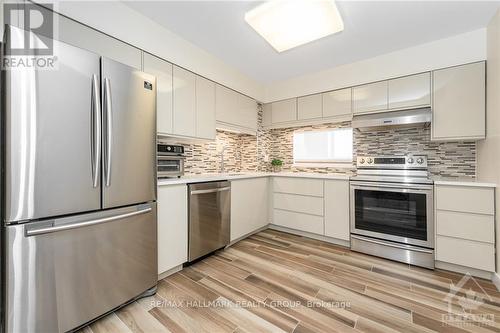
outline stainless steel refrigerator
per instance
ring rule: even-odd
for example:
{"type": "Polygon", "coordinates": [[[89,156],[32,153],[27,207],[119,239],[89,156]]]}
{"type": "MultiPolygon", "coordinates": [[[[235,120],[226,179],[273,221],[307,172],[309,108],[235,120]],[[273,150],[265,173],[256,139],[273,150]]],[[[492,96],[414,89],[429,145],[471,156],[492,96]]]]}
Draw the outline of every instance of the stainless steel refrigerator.
{"type": "MultiPolygon", "coordinates": [[[[108,312],[132,299],[153,292],[157,282],[156,188],[156,152],[155,77],[80,48],[54,40],[54,47],[58,68],[53,70],[36,70],[29,68],[2,71],[3,106],[2,111],[3,216],[4,326],[6,332],[62,332],[73,329],[108,312]]],[[[22,40],[23,31],[7,26],[5,40],[7,47],[22,40]]]]}

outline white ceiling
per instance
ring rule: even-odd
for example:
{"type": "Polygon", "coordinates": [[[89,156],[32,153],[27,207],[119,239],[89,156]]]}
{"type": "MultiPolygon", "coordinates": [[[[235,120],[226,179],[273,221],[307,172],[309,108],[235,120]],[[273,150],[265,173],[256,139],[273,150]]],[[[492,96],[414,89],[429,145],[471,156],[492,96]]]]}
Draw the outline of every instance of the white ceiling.
{"type": "Polygon", "coordinates": [[[266,84],[361,60],[416,45],[485,27],[500,5],[497,1],[336,1],[344,21],[344,31],[279,54],[243,20],[245,12],[257,6],[260,2],[252,1],[127,1],[127,5],[180,36],[217,57],[258,81],[266,84]]]}

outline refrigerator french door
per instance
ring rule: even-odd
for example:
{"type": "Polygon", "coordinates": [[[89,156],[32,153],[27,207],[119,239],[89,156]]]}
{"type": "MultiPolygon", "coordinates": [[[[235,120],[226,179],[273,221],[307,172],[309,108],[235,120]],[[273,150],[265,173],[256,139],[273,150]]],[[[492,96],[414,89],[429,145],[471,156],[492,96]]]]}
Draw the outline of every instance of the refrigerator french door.
{"type": "MultiPolygon", "coordinates": [[[[54,40],[57,69],[39,70],[28,67],[2,71],[3,95],[4,152],[2,156],[4,168],[3,188],[4,254],[4,320],[6,332],[64,332],[75,328],[154,288],[157,280],[156,215],[156,160],[155,77],[88,51],[54,40]]],[[[22,42],[24,31],[8,26],[5,31],[6,44],[22,42]]]]}

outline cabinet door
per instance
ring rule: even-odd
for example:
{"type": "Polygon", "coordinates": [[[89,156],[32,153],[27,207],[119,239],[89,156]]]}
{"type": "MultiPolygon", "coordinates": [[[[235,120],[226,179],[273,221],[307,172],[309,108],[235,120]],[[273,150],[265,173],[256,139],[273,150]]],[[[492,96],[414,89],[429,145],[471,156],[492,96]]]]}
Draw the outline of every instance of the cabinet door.
{"type": "Polygon", "coordinates": [[[172,70],[173,72],[172,64],[159,58],[147,53],[144,53],[144,71],[157,77],[157,95],[156,99],[157,121],[157,132],[161,134],[172,134],[173,130],[172,124],[173,116],[173,83],[172,70]]]}
{"type": "Polygon", "coordinates": [[[325,93],[322,94],[323,111],[322,116],[325,118],[332,117],[347,116],[352,115],[352,88],[345,88],[347,89],[342,89],[325,93]]]}
{"type": "Polygon", "coordinates": [[[353,112],[354,114],[387,110],[388,106],[388,81],[380,81],[382,82],[377,82],[360,86],[354,87],[352,92],[353,96],[353,112]]]}
{"type": "Polygon", "coordinates": [[[268,103],[263,105],[262,118],[262,126],[270,126],[272,123],[272,103],[268,103]]]}
{"type": "Polygon", "coordinates": [[[268,184],[269,180],[266,176],[262,178],[257,178],[231,181],[231,235],[230,240],[234,241],[265,226],[269,223],[268,218],[268,184]]]}
{"type": "Polygon", "coordinates": [[[485,62],[480,62],[434,71],[433,74],[433,105],[432,140],[455,139],[480,139],[485,138],[485,62]]]}
{"type": "Polygon", "coordinates": [[[323,117],[322,116],[322,94],[309,95],[311,96],[299,97],[297,100],[297,114],[299,120],[319,118],[323,117]]]}
{"type": "Polygon", "coordinates": [[[59,26],[58,29],[58,39],[69,44],[86,49],[98,54],[138,69],[142,68],[142,54],[141,50],[121,41],[63,16],[58,15],[59,26]]]}
{"type": "Polygon", "coordinates": [[[389,109],[399,109],[430,106],[431,102],[431,78],[430,73],[423,73],[421,74],[413,75],[395,79],[388,81],[388,87],[389,109]]]}
{"type": "Polygon", "coordinates": [[[196,134],[196,95],[195,90],[196,82],[196,75],[188,71],[174,65],[173,70],[173,133],[177,135],[188,136],[194,137],[196,134]]]}
{"type": "Polygon", "coordinates": [[[293,121],[297,119],[297,98],[293,98],[289,99],[272,103],[272,122],[273,124],[293,121]]]}
{"type": "Polygon", "coordinates": [[[238,98],[237,93],[221,85],[217,84],[216,87],[216,121],[230,124],[234,124],[236,118],[235,116],[238,103],[238,98]]]}
{"type": "Polygon", "coordinates": [[[237,114],[238,118],[235,125],[250,129],[256,131],[257,129],[257,122],[258,112],[257,105],[256,101],[242,94],[238,94],[238,110],[237,114]]]}
{"type": "Polygon", "coordinates": [[[216,134],[215,105],[215,83],[199,76],[196,76],[196,137],[208,139],[215,139],[216,134]]]}
{"type": "Polygon", "coordinates": [[[350,237],[349,205],[349,182],[346,180],[327,180],[325,183],[324,201],[325,199],[325,236],[331,237],[343,240],[349,241],[350,237]]]}
{"type": "Polygon", "coordinates": [[[158,186],[158,223],[157,231],[158,237],[158,273],[160,274],[181,264],[187,261],[188,245],[188,208],[187,204],[188,198],[186,185],[180,185],[158,186]]]}

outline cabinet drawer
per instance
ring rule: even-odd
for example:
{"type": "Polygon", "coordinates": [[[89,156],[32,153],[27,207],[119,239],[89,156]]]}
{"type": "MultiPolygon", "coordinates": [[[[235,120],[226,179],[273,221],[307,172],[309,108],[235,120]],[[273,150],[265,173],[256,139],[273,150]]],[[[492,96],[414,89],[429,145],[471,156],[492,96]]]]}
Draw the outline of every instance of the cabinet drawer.
{"type": "Polygon", "coordinates": [[[487,271],[491,272],[495,270],[495,250],[493,244],[483,243],[473,241],[447,237],[443,236],[437,236],[436,241],[436,259],[440,261],[446,262],[487,271]]]}
{"type": "Polygon", "coordinates": [[[490,243],[494,244],[494,215],[479,215],[460,212],[444,211],[437,210],[436,215],[437,235],[448,236],[471,240],[490,243]]]}
{"type": "Polygon", "coordinates": [[[494,215],[494,190],[491,188],[463,187],[455,186],[446,186],[440,185],[436,187],[436,209],[464,212],[494,215]]]}
{"type": "Polygon", "coordinates": [[[284,209],[290,211],[304,213],[313,215],[324,216],[323,205],[323,198],[319,197],[306,196],[300,195],[280,193],[274,193],[274,208],[284,209]]]}
{"type": "Polygon", "coordinates": [[[324,231],[324,222],[323,217],[305,214],[275,209],[273,211],[273,224],[289,228],[298,230],[322,235],[324,231]]]}
{"type": "Polygon", "coordinates": [[[323,197],[323,180],[302,178],[296,178],[274,177],[273,180],[273,191],[276,192],[283,193],[298,194],[312,196],[323,197]]]}

